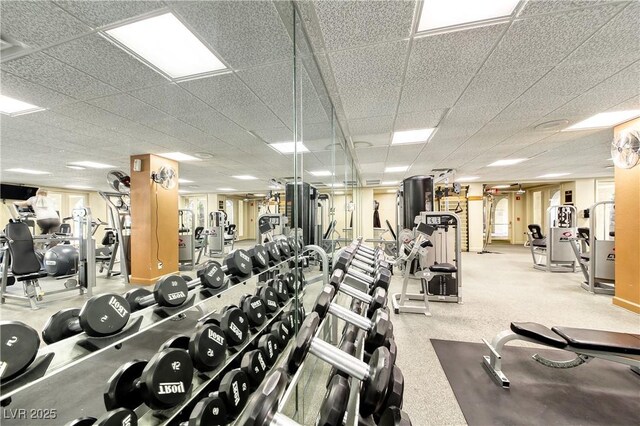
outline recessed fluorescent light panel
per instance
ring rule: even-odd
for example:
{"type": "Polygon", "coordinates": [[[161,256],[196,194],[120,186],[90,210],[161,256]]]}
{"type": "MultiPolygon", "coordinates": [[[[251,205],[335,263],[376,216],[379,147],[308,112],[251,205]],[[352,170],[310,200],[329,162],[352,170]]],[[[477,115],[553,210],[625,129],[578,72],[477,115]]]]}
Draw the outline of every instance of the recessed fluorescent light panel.
{"type": "Polygon", "coordinates": [[[268,145],[281,153],[286,154],[293,154],[296,150],[296,148],[298,153],[310,152],[305,146],[304,146],[302,142],[281,142],[277,143],[270,144],[268,145]]]}
{"type": "Polygon", "coordinates": [[[520,0],[424,0],[418,28],[418,32],[490,20],[505,17],[511,15],[520,0]]]}
{"type": "Polygon", "coordinates": [[[13,168],[9,169],[6,169],[6,171],[11,172],[36,175],[40,175],[51,174],[48,172],[22,168],[13,168]]]}
{"type": "Polygon", "coordinates": [[[0,113],[13,116],[25,114],[44,110],[44,108],[39,107],[4,95],[0,95],[0,113]]]}
{"type": "Polygon", "coordinates": [[[571,173],[548,173],[550,174],[546,174],[538,176],[538,178],[555,178],[569,175],[571,173]]]}
{"type": "Polygon", "coordinates": [[[259,178],[249,175],[237,175],[231,177],[241,180],[256,180],[259,178]]]}
{"type": "Polygon", "coordinates": [[[384,171],[385,173],[404,172],[408,170],[409,166],[392,166],[390,167],[386,167],[384,171]]]}
{"type": "Polygon", "coordinates": [[[628,121],[636,117],[640,116],[640,110],[626,110],[624,111],[619,111],[600,113],[593,116],[587,119],[577,123],[565,129],[565,131],[590,129],[611,127],[618,124],[628,121]]]}
{"type": "Polygon", "coordinates": [[[487,166],[489,167],[504,166],[508,166],[517,164],[525,161],[528,159],[506,159],[502,160],[499,160],[492,163],[487,166]]]}
{"type": "Polygon", "coordinates": [[[309,173],[314,176],[320,177],[327,176],[331,176],[332,174],[330,171],[326,170],[320,170],[316,171],[310,171],[309,173]]]}
{"type": "Polygon", "coordinates": [[[327,184],[328,187],[335,188],[339,188],[344,187],[344,184],[342,183],[330,183],[332,184],[327,184]]]}
{"type": "Polygon", "coordinates": [[[176,79],[225,69],[226,67],[186,26],[171,13],[166,13],[105,31],[109,36],[172,78],[176,79]]]}
{"type": "Polygon", "coordinates": [[[382,181],[381,184],[382,185],[384,186],[393,185],[399,184],[399,181],[382,181]]]}
{"type": "Polygon", "coordinates": [[[427,142],[435,130],[435,128],[427,128],[425,129],[419,129],[402,131],[398,131],[394,132],[391,144],[394,145],[404,144],[419,143],[427,142]]]}
{"type": "Polygon", "coordinates": [[[479,177],[477,176],[462,176],[464,177],[459,177],[454,180],[457,182],[466,182],[473,181],[479,179],[479,177]]]}
{"type": "Polygon", "coordinates": [[[193,181],[191,180],[180,178],[178,180],[179,183],[193,183],[193,181]]]}
{"type": "Polygon", "coordinates": [[[64,187],[71,189],[92,189],[92,187],[83,185],[67,185],[64,187]]]}
{"type": "Polygon", "coordinates": [[[84,170],[87,168],[77,165],[67,164],[66,167],[70,169],[77,170],[84,170]]]}
{"type": "Polygon", "coordinates": [[[200,161],[200,159],[190,155],[179,152],[168,152],[170,153],[157,154],[162,157],[163,157],[177,161],[200,161]]]}
{"type": "Polygon", "coordinates": [[[72,166],[78,166],[84,168],[94,168],[99,169],[114,168],[115,166],[110,165],[102,163],[90,161],[80,161],[78,162],[73,162],[69,164],[72,166]]]}
{"type": "Polygon", "coordinates": [[[502,184],[504,185],[493,185],[492,188],[495,189],[504,189],[509,188],[512,186],[510,185],[502,184]]]}
{"type": "Polygon", "coordinates": [[[235,189],[231,188],[218,188],[219,191],[235,191],[235,189]]]}

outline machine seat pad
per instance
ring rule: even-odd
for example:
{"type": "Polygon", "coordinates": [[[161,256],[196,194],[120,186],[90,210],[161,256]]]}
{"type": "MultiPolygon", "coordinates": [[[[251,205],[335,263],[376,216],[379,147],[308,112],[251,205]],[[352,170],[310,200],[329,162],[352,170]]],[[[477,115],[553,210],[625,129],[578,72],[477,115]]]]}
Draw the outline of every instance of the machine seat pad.
{"type": "Polygon", "coordinates": [[[536,340],[543,344],[562,349],[567,346],[567,341],[542,324],[531,322],[512,322],[510,326],[511,330],[516,334],[536,340]]]}
{"type": "Polygon", "coordinates": [[[439,264],[435,264],[429,267],[429,270],[433,272],[452,273],[453,273],[457,272],[457,268],[453,265],[448,263],[441,263],[439,264]]]}
{"type": "Polygon", "coordinates": [[[48,276],[48,272],[44,271],[28,274],[17,276],[19,275],[15,275],[17,281],[21,282],[24,281],[33,280],[41,278],[48,276]]]}
{"type": "Polygon", "coordinates": [[[579,328],[561,327],[552,327],[553,331],[564,338],[570,345],[576,348],[589,350],[610,352],[618,354],[635,355],[640,355],[640,335],[636,334],[579,328]]]}
{"type": "Polygon", "coordinates": [[[542,238],[544,239],[533,239],[532,241],[532,245],[535,247],[539,247],[546,248],[547,244],[546,242],[546,238],[542,238]]]}
{"type": "Polygon", "coordinates": [[[591,253],[589,252],[584,252],[586,253],[581,253],[580,258],[581,256],[581,259],[585,260],[589,260],[591,255],[591,253]]]}

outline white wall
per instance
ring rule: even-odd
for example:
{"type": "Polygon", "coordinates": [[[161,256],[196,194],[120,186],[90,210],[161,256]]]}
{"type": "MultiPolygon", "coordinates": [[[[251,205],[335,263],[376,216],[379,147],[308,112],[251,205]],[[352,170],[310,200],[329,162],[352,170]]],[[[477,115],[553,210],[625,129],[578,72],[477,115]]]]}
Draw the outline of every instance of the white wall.
{"type": "Polygon", "coordinates": [[[467,194],[468,200],[469,241],[469,251],[474,252],[481,251],[483,248],[483,184],[470,184],[467,194]]]}

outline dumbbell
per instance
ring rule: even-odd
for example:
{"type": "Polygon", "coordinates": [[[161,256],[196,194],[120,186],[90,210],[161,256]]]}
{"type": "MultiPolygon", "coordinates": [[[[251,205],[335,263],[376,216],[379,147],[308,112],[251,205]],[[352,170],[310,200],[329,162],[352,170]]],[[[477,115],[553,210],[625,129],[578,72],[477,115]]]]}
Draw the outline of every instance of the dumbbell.
{"type": "Polygon", "coordinates": [[[256,389],[263,380],[270,366],[268,365],[263,352],[261,349],[255,349],[246,352],[241,359],[240,369],[245,373],[249,380],[250,389],[256,389]]]}
{"type": "Polygon", "coordinates": [[[388,270],[383,268],[379,269],[372,275],[350,267],[349,256],[347,253],[343,253],[334,265],[334,270],[337,269],[344,271],[346,276],[345,279],[350,279],[361,285],[363,285],[367,288],[376,287],[381,287],[387,291],[391,281],[391,272],[388,270]]]}
{"type": "Polygon", "coordinates": [[[385,256],[384,251],[377,248],[373,250],[357,242],[353,242],[348,246],[346,248],[355,253],[364,260],[371,262],[385,260],[385,256]]]}
{"type": "Polygon", "coordinates": [[[133,410],[125,408],[118,408],[107,412],[98,418],[90,417],[84,417],[73,420],[64,426],[91,426],[89,425],[98,426],[137,426],[138,422],[138,418],[136,414],[133,410]]]}
{"type": "Polygon", "coordinates": [[[246,294],[241,297],[239,306],[247,317],[250,328],[256,328],[264,324],[267,317],[266,314],[266,308],[264,302],[260,297],[249,294],[246,294]]]}
{"type": "Polygon", "coordinates": [[[391,269],[391,264],[384,259],[384,257],[369,258],[361,253],[353,246],[348,246],[350,247],[345,248],[345,252],[351,254],[353,259],[362,263],[374,269],[382,268],[391,269]]]}
{"type": "MultiPolygon", "coordinates": [[[[232,417],[236,416],[242,411],[246,404],[250,394],[250,390],[249,379],[244,371],[238,367],[227,372],[222,378],[217,391],[209,394],[208,397],[218,397],[223,402],[227,414],[232,417]]],[[[223,422],[222,424],[227,424],[227,422],[223,422]]],[[[213,424],[219,424],[214,422],[213,424]]]]}
{"type": "MultiPolygon", "coordinates": [[[[241,416],[235,424],[241,426],[300,426],[299,424],[285,415],[277,411],[281,399],[287,387],[288,379],[286,371],[282,369],[276,369],[268,376],[258,390],[254,392],[241,416]]],[[[315,424],[319,426],[336,426],[341,425],[347,408],[349,392],[349,384],[346,378],[339,376],[334,376],[327,390],[319,412],[319,416],[315,424]]]]}
{"type": "Polygon", "coordinates": [[[28,369],[36,358],[40,344],[40,340],[38,332],[31,327],[21,322],[15,321],[0,321],[0,335],[2,339],[0,355],[0,382],[4,383],[18,376],[28,369]]]}
{"type": "Polygon", "coordinates": [[[298,255],[302,254],[304,247],[300,239],[297,239],[293,236],[289,236],[287,240],[291,250],[292,253],[295,247],[298,251],[298,255]]]}
{"type": "Polygon", "coordinates": [[[194,407],[189,417],[188,421],[179,423],[179,426],[221,426],[227,424],[227,413],[225,404],[221,398],[217,396],[209,397],[209,396],[200,400],[194,407]]]}
{"type": "Polygon", "coordinates": [[[143,288],[139,288],[133,289],[125,293],[124,297],[129,304],[132,312],[149,307],[157,303],[160,307],[167,307],[171,308],[180,306],[184,304],[188,298],[189,287],[184,279],[178,275],[169,275],[161,278],[157,281],[152,292],[143,288]]]}
{"type": "Polygon", "coordinates": [[[412,424],[408,414],[401,410],[400,408],[391,406],[391,407],[386,408],[377,424],[379,426],[412,426],[412,424]]]}
{"type": "Polygon", "coordinates": [[[279,304],[278,294],[276,292],[273,288],[266,285],[266,283],[259,283],[256,291],[256,295],[261,298],[265,307],[266,312],[268,316],[269,316],[278,310],[279,304]]]}
{"type": "Polygon", "coordinates": [[[381,266],[371,265],[367,264],[360,261],[355,258],[352,252],[345,250],[340,255],[334,264],[341,266],[334,266],[334,268],[345,269],[350,269],[357,268],[362,271],[371,275],[382,269],[389,270],[390,265],[386,262],[381,262],[381,266]]]}
{"type": "Polygon", "coordinates": [[[337,269],[334,270],[330,279],[329,283],[336,291],[347,295],[358,301],[368,304],[367,312],[367,316],[371,317],[376,310],[380,308],[384,308],[387,304],[387,292],[384,288],[378,287],[372,287],[372,291],[371,295],[343,283],[345,275],[344,271],[337,269]]]}
{"type": "Polygon", "coordinates": [[[231,281],[236,283],[250,277],[254,266],[250,254],[246,251],[242,249],[236,249],[227,255],[224,259],[222,265],[214,261],[208,261],[211,263],[215,264],[222,269],[222,272],[226,275],[230,277],[231,281]]]}
{"type": "Polygon", "coordinates": [[[273,266],[279,263],[283,260],[282,255],[279,248],[277,243],[274,241],[270,241],[265,244],[265,248],[268,254],[268,261],[270,266],[273,266]]]}
{"type": "Polygon", "coordinates": [[[201,372],[206,372],[214,370],[217,367],[225,360],[227,347],[226,339],[221,328],[214,324],[204,324],[196,331],[190,337],[185,335],[176,335],[170,338],[160,346],[160,351],[169,348],[173,348],[182,349],[188,352],[194,367],[201,372]]]}
{"type": "Polygon", "coordinates": [[[329,313],[340,319],[367,332],[367,336],[365,340],[365,347],[369,349],[373,349],[383,345],[388,338],[390,324],[389,315],[381,309],[376,310],[371,319],[362,316],[355,313],[349,309],[332,302],[335,295],[335,289],[330,286],[325,286],[323,290],[317,297],[313,310],[319,315],[320,319],[324,319],[329,313]]]}
{"type": "Polygon", "coordinates": [[[292,249],[286,239],[282,238],[275,240],[277,246],[280,251],[281,255],[281,260],[285,260],[291,256],[292,254],[292,249]]]}
{"type": "Polygon", "coordinates": [[[367,417],[380,409],[385,399],[390,383],[392,368],[389,351],[386,347],[376,348],[372,355],[368,364],[350,355],[343,352],[338,348],[318,338],[314,337],[320,322],[319,316],[315,311],[307,316],[298,333],[295,346],[290,353],[287,363],[287,367],[290,374],[294,374],[300,366],[308,353],[312,354],[340,370],[363,382],[360,393],[360,415],[367,417]]]}
{"type": "Polygon", "coordinates": [[[255,275],[260,273],[269,267],[269,256],[266,249],[263,245],[258,244],[247,251],[249,255],[253,266],[252,271],[255,275]]]}
{"type": "Polygon", "coordinates": [[[107,389],[103,396],[106,409],[111,410],[122,407],[133,410],[144,403],[152,409],[157,410],[172,408],[183,402],[187,397],[191,388],[194,369],[189,353],[181,349],[169,348],[156,353],[149,361],[141,360],[134,360],[123,365],[109,378],[107,389]]]}
{"type": "Polygon", "coordinates": [[[245,342],[249,334],[249,321],[245,313],[235,305],[228,305],[218,312],[214,312],[211,316],[204,321],[204,324],[212,323],[218,325],[222,330],[227,340],[227,345],[230,347],[234,347],[240,345],[245,342]]]}
{"type": "Polygon", "coordinates": [[[272,333],[268,333],[261,336],[258,340],[258,348],[262,350],[264,357],[265,361],[269,367],[273,366],[278,357],[282,350],[282,346],[278,343],[279,337],[272,333]]]}
{"type": "Polygon", "coordinates": [[[269,279],[265,284],[270,287],[275,291],[279,301],[280,305],[284,304],[285,302],[289,300],[290,295],[289,294],[288,284],[285,276],[281,274],[276,276],[275,278],[269,279]]]}
{"type": "Polygon", "coordinates": [[[373,258],[381,256],[384,252],[382,248],[379,245],[375,248],[371,248],[362,244],[360,241],[355,241],[350,245],[355,246],[357,246],[360,252],[361,252],[368,255],[368,256],[373,258]]]}
{"type": "Polygon", "coordinates": [[[44,327],[42,333],[43,342],[50,344],[83,332],[92,337],[103,337],[115,334],[121,331],[127,325],[130,315],[130,305],[124,297],[116,294],[103,294],[89,298],[81,309],[71,308],[59,311],[50,317],[44,327]]]}

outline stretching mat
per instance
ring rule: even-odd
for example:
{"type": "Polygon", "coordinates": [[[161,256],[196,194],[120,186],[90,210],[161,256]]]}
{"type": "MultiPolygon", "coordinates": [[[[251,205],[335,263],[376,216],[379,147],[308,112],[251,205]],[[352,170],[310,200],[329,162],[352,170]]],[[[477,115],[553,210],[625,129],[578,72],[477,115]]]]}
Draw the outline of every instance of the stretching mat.
{"type": "Polygon", "coordinates": [[[506,346],[503,354],[502,369],[511,382],[511,388],[506,390],[494,383],[482,365],[482,356],[488,354],[488,348],[481,343],[476,343],[431,339],[432,344],[463,413],[469,425],[625,425],[640,424],[640,376],[634,373],[626,366],[597,359],[572,369],[552,369],[539,364],[530,357],[536,352],[553,359],[569,359],[572,355],[566,351],[506,346]]]}

